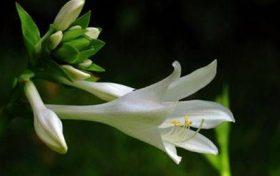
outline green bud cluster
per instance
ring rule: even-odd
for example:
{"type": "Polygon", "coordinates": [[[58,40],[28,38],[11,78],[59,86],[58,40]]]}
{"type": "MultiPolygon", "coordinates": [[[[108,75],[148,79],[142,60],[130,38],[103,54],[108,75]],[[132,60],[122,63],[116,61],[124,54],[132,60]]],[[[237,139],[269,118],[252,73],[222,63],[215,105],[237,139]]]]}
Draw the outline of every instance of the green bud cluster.
{"type": "Polygon", "coordinates": [[[98,37],[102,29],[94,27],[88,27],[91,15],[91,10],[78,18],[84,4],[84,0],[70,0],[60,10],[55,19],[53,24],[51,24],[49,29],[43,37],[40,36],[40,32],[36,24],[28,13],[17,3],[16,4],[21,23],[24,41],[29,55],[29,65],[28,69],[35,73],[35,77],[57,81],[67,79],[71,81],[76,80],[81,80],[86,79],[90,81],[95,81],[96,79],[90,72],[102,72],[106,70],[94,63],[90,58],[96,54],[106,43],[98,39],[98,37]]]}
{"type": "Polygon", "coordinates": [[[102,29],[93,27],[87,27],[90,19],[90,11],[83,16],[79,18],[75,21],[73,23],[70,27],[63,31],[55,31],[48,37],[47,44],[45,50],[52,54],[55,59],[60,63],[72,65],[73,67],[83,71],[88,71],[101,72],[105,70],[103,68],[93,63],[89,58],[96,54],[105,44],[103,41],[98,39],[98,37],[102,29]]]}

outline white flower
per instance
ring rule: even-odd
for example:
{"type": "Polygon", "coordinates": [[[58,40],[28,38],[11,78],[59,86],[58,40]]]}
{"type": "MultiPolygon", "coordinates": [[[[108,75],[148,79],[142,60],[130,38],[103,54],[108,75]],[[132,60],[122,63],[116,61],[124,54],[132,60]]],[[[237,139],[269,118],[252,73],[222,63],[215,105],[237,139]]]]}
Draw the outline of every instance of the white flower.
{"type": "Polygon", "coordinates": [[[62,154],[67,152],[67,145],[64,138],[63,133],[62,125],[61,121],[53,111],[47,108],[46,107],[42,101],[40,96],[36,88],[32,82],[30,81],[25,81],[25,88],[24,88],[27,99],[28,99],[33,111],[34,115],[34,127],[37,134],[40,139],[48,146],[55,151],[62,154]]]}
{"type": "Polygon", "coordinates": [[[164,151],[178,164],[182,158],[176,154],[176,147],[181,147],[185,149],[197,152],[217,154],[217,148],[209,139],[198,133],[201,128],[212,128],[225,121],[235,121],[231,112],[222,106],[212,102],[198,100],[186,101],[177,101],[184,98],[198,90],[204,86],[212,80],[216,72],[216,60],[209,65],[194,72],[187,76],[180,78],[181,70],[179,62],[173,62],[174,69],[173,73],[163,80],[157,83],[139,90],[133,91],[124,95],[119,98],[107,103],[99,105],[79,106],[49,105],[48,107],[53,110],[63,119],[87,120],[99,122],[110,125],[133,137],[150,144],[164,151]],[[199,128],[195,132],[190,127],[199,128]],[[187,84],[193,84],[191,86],[187,84]],[[197,78],[200,82],[196,80],[197,78]]]}
{"type": "Polygon", "coordinates": [[[54,27],[58,30],[64,31],[66,29],[74,22],[79,15],[85,3],[85,0],[70,0],[61,8],[54,21],[54,27]]]}

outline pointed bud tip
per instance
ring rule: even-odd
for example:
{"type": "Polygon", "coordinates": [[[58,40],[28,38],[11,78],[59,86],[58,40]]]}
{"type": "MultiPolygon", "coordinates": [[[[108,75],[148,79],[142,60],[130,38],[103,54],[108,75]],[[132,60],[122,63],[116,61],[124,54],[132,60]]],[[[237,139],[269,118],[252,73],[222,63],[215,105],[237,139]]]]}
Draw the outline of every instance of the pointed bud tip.
{"type": "Polygon", "coordinates": [[[61,8],[56,17],[54,21],[54,25],[57,30],[61,30],[63,31],[69,27],[76,19],[79,15],[85,3],[85,0],[70,0],[61,8]]]}
{"type": "Polygon", "coordinates": [[[61,144],[60,148],[59,148],[55,151],[58,152],[60,154],[66,154],[68,150],[68,148],[66,144],[61,144]]]}
{"type": "Polygon", "coordinates": [[[49,46],[51,50],[53,50],[61,43],[63,36],[63,35],[62,31],[58,31],[56,32],[49,37],[49,42],[50,40],[49,46]]]}

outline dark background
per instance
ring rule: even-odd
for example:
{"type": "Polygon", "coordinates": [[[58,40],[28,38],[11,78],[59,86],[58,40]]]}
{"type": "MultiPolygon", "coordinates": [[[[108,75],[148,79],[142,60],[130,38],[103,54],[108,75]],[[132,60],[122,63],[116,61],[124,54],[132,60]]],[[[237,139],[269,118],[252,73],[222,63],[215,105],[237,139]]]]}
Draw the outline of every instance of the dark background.
{"type": "MultiPolygon", "coordinates": [[[[138,88],[146,86],[163,78],[172,71],[171,63],[175,60],[181,61],[183,69],[183,75],[209,63],[214,59],[218,58],[218,73],[215,80],[208,86],[190,98],[213,100],[222,90],[225,83],[230,87],[231,109],[235,116],[237,122],[232,125],[232,131],[230,141],[231,166],[233,175],[259,176],[270,175],[280,175],[280,140],[279,103],[280,78],[279,17],[280,2],[276,0],[172,0],[113,0],[88,0],[83,11],[92,10],[92,18],[91,25],[104,28],[99,38],[107,43],[104,48],[92,59],[97,63],[105,67],[107,71],[99,75],[102,81],[118,82],[138,88]]],[[[22,118],[18,116],[1,135],[0,142],[0,175],[142,175],[217,175],[202,155],[178,149],[180,155],[184,156],[182,163],[177,167],[166,154],[146,144],[131,138],[113,128],[91,122],[67,121],[63,122],[64,128],[64,134],[69,147],[67,155],[59,155],[53,152],[40,142],[34,131],[32,115],[28,118],[22,118]]],[[[26,64],[26,56],[20,30],[20,24],[13,1],[2,1],[0,8],[1,21],[0,34],[1,43],[0,52],[0,106],[5,105],[9,99],[10,90],[14,77],[21,73],[26,64]]],[[[41,30],[42,34],[46,31],[60,8],[67,1],[59,0],[42,1],[38,0],[20,0],[19,2],[31,15],[41,30]]],[[[60,88],[53,84],[37,81],[46,103],[79,103],[83,104],[95,102],[95,97],[83,92],[70,89],[60,88]]],[[[213,133],[202,131],[208,136],[213,139],[213,133]]]]}

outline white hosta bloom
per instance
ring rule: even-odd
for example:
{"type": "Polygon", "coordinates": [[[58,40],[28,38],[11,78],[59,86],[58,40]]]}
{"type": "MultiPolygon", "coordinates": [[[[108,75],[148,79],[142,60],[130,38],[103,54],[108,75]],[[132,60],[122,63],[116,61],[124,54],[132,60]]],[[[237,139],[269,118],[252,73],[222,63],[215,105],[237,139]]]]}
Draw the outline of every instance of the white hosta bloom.
{"type": "Polygon", "coordinates": [[[61,8],[54,21],[54,27],[58,30],[64,31],[66,29],[74,22],[79,15],[85,3],[85,0],[70,0],[61,8]]]}
{"type": "Polygon", "coordinates": [[[42,101],[40,96],[36,88],[32,82],[30,81],[26,81],[25,84],[25,88],[24,88],[26,96],[32,108],[34,115],[34,127],[37,134],[40,139],[48,146],[55,151],[59,153],[63,154],[67,152],[67,145],[64,138],[63,133],[63,129],[61,121],[53,111],[47,108],[46,107],[42,101]]]}
{"type": "Polygon", "coordinates": [[[97,39],[101,31],[99,28],[93,27],[89,27],[85,29],[87,30],[85,34],[85,35],[92,39],[97,39]]]}
{"type": "Polygon", "coordinates": [[[213,63],[187,76],[180,78],[181,70],[179,62],[173,62],[174,72],[164,80],[147,87],[126,94],[117,99],[107,103],[99,105],[80,106],[50,105],[48,107],[53,110],[63,119],[86,120],[100,122],[114,127],[129,135],[152,145],[166,152],[177,164],[181,161],[181,157],[177,155],[176,147],[181,147],[188,150],[203,153],[217,154],[217,148],[209,139],[198,133],[201,128],[212,128],[225,121],[235,121],[230,111],[222,106],[216,103],[198,100],[177,102],[178,100],[198,90],[212,80],[216,70],[216,60],[213,63]],[[189,90],[180,90],[186,82],[193,83],[198,87],[188,86],[189,90]],[[202,82],[201,84],[196,81],[195,76],[202,82]],[[198,128],[195,132],[191,127],[198,128]]]}

